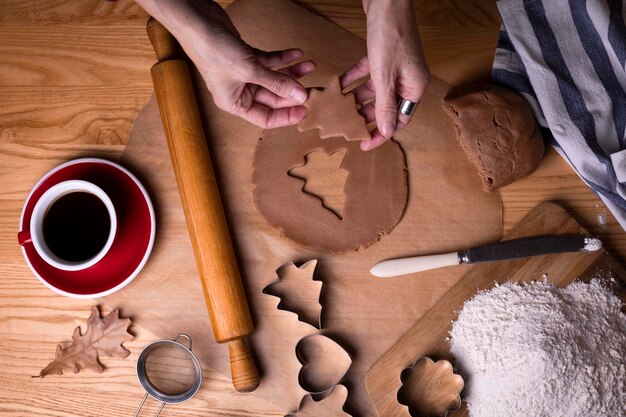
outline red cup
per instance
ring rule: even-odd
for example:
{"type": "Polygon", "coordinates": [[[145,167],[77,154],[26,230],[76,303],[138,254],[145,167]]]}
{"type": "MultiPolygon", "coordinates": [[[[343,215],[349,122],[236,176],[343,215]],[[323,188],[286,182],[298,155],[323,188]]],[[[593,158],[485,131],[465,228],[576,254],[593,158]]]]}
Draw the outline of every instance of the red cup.
{"type": "Polygon", "coordinates": [[[78,298],[94,298],[108,295],[128,285],[139,273],[146,263],[153,247],[155,235],[155,218],[153,206],[145,189],[135,176],[120,165],[103,159],[84,158],[67,162],[51,170],[33,187],[23,207],[18,240],[25,258],[32,271],[47,287],[62,295],[78,298]],[[83,262],[69,263],[55,257],[46,249],[41,232],[41,222],[45,212],[63,192],[73,191],[91,192],[103,201],[109,213],[112,227],[107,242],[97,255],[83,262]]]}

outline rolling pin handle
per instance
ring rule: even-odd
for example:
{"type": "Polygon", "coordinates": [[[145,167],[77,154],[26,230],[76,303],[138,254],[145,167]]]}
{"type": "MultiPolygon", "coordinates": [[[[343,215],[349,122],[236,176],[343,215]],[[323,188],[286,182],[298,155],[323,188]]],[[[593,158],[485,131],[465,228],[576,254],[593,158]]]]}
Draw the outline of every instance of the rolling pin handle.
{"type": "Polygon", "coordinates": [[[231,372],[232,382],[235,389],[240,392],[252,392],[260,385],[260,377],[244,337],[236,339],[232,340],[228,343],[230,358],[231,372]]]}

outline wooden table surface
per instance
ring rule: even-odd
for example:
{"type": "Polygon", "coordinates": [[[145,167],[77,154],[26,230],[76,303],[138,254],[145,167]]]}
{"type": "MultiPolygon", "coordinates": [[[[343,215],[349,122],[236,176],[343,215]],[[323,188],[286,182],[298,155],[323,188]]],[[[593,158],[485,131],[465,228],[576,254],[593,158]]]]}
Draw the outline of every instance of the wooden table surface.
{"type": "MultiPolygon", "coordinates": [[[[69,341],[74,327],[85,323],[91,305],[98,301],[69,299],[55,294],[40,284],[27,267],[16,240],[21,206],[31,187],[46,171],[67,160],[85,156],[98,156],[115,160],[123,153],[134,118],[153,92],[149,70],[155,60],[145,32],[146,14],[130,0],[111,2],[100,0],[3,0],[0,4],[0,384],[0,415],[23,416],[109,416],[132,415],[143,394],[135,376],[135,361],[141,348],[154,339],[154,335],[137,325],[130,328],[137,338],[126,345],[132,352],[130,358],[101,360],[107,369],[104,374],[86,372],[42,379],[31,378],[53,358],[56,344],[69,341]]],[[[500,22],[494,0],[416,0],[415,5],[427,58],[433,74],[454,85],[488,79],[500,22]]],[[[542,201],[558,201],[591,232],[600,236],[608,249],[620,262],[626,260],[626,236],[604,205],[583,183],[554,151],[550,150],[539,168],[533,175],[503,189],[504,227],[507,231],[532,208],[542,201]]],[[[166,408],[164,415],[211,416],[281,416],[281,412],[271,404],[254,396],[233,392],[229,379],[206,368],[203,388],[195,398],[187,403],[166,408]]],[[[324,1],[310,0],[297,3],[361,36],[365,35],[365,19],[359,0],[324,1]]],[[[157,409],[153,401],[143,415],[157,409]]]]}

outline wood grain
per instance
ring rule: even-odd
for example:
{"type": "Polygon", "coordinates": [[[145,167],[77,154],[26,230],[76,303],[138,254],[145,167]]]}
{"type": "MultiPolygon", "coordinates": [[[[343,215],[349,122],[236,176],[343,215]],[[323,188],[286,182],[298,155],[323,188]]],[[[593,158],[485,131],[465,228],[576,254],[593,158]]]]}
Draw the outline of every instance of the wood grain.
{"type": "MultiPolygon", "coordinates": [[[[86,156],[97,156],[116,160],[123,152],[133,120],[152,92],[149,68],[155,60],[145,30],[147,15],[131,0],[2,0],[0,7],[0,187],[0,341],[0,415],[23,416],[109,416],[132,415],[143,393],[136,379],[134,366],[139,350],[155,336],[137,326],[131,329],[138,337],[128,346],[133,354],[127,359],[106,361],[107,371],[102,375],[87,373],[40,380],[29,378],[53,357],[56,342],[69,339],[72,329],[86,319],[91,302],[62,298],[40,284],[27,267],[15,239],[22,204],[33,184],[49,169],[69,159],[86,156]]],[[[417,0],[415,6],[428,62],[434,74],[454,85],[488,77],[499,25],[495,0],[467,0],[439,1],[417,0]]],[[[537,173],[503,189],[505,230],[510,230],[537,202],[557,199],[593,233],[600,235],[608,248],[619,260],[626,261],[626,236],[602,203],[554,152],[549,152],[537,173]],[[600,224],[598,217],[607,216],[606,224],[600,224]]],[[[165,409],[164,415],[277,416],[284,415],[272,405],[254,396],[237,394],[233,391],[227,378],[205,368],[203,386],[197,397],[187,403],[165,409]]],[[[297,3],[360,36],[365,36],[365,22],[360,0],[310,0],[297,3]]],[[[145,416],[157,409],[153,401],[145,416]]]]}
{"type": "Polygon", "coordinates": [[[148,86],[145,74],[153,61],[148,46],[143,42],[147,36],[132,22],[124,22],[105,24],[99,22],[81,23],[70,22],[49,27],[37,24],[24,25],[13,22],[2,22],[2,31],[0,31],[0,53],[4,57],[0,63],[0,71],[3,75],[0,79],[0,86],[31,85],[103,85],[110,86],[119,85],[148,86]],[[126,39],[126,42],[115,42],[116,39],[126,39]],[[20,72],[11,70],[20,67],[20,72]],[[68,37],[68,33],[73,33],[74,37],[68,37]]]}
{"type": "Polygon", "coordinates": [[[122,21],[127,18],[141,17],[143,26],[149,16],[133,1],[105,1],[91,0],[78,2],[71,0],[5,0],[0,5],[0,19],[17,23],[24,23],[42,21],[51,24],[70,21],[83,20],[98,20],[109,18],[115,21],[122,21]]]}
{"type": "Polygon", "coordinates": [[[0,146],[11,144],[20,144],[33,147],[70,147],[78,145],[100,145],[109,146],[124,145],[127,141],[134,119],[149,97],[149,92],[142,87],[124,86],[70,86],[12,86],[0,87],[0,146]]]}

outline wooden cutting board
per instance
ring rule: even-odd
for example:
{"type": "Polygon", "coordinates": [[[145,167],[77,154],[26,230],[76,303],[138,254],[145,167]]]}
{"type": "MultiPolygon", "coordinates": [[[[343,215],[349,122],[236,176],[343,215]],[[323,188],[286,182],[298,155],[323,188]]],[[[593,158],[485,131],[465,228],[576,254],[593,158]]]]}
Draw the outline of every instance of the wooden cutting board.
{"type": "MultiPolygon", "coordinates": [[[[453,287],[389,350],[379,359],[366,375],[366,388],[379,416],[383,417],[410,417],[408,408],[397,402],[397,393],[401,386],[400,377],[402,371],[413,365],[418,358],[425,356],[450,359],[454,362],[450,352],[450,344],[446,339],[451,329],[451,322],[455,320],[465,301],[471,298],[477,291],[491,288],[497,283],[512,282],[527,282],[540,279],[547,275],[548,281],[560,287],[566,286],[577,278],[584,281],[598,276],[616,278],[612,288],[622,299],[626,301],[626,271],[609,253],[603,250],[587,254],[575,253],[551,255],[513,261],[477,264],[453,287]]],[[[507,235],[507,239],[554,234],[583,234],[587,233],[565,210],[553,203],[543,203],[532,211],[507,235]]],[[[459,417],[468,415],[465,405],[449,416],[459,417]]]]}

